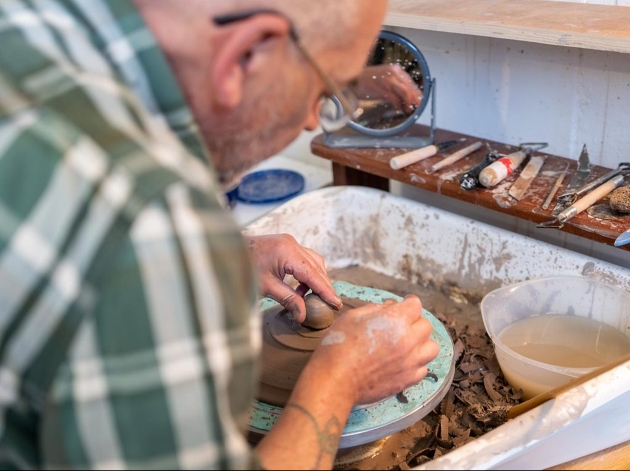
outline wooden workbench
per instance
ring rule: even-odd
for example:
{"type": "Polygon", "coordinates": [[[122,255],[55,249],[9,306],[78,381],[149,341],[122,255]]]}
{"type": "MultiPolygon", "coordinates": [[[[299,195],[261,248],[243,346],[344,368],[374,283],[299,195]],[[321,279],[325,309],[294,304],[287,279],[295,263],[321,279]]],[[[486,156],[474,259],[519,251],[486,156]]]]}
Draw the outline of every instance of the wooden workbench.
{"type": "MultiPolygon", "coordinates": [[[[316,136],[311,143],[312,153],[333,162],[333,179],[335,185],[358,185],[389,190],[389,180],[394,180],[446,196],[487,208],[538,224],[554,219],[551,214],[555,206],[555,199],[547,210],[540,208],[558,177],[566,168],[568,172],[557,194],[561,194],[568,184],[577,168],[577,160],[546,154],[542,151],[533,154],[547,156],[540,172],[521,201],[517,201],[508,195],[508,191],[521,172],[516,171],[499,185],[490,189],[480,188],[466,191],[460,187],[459,176],[482,160],[488,149],[484,147],[460,161],[433,174],[427,174],[426,170],[445,156],[480,139],[502,154],[515,152],[516,147],[463,134],[437,129],[435,136],[435,143],[464,137],[467,141],[433,157],[399,170],[393,170],[389,164],[390,159],[412,149],[332,148],[324,144],[323,135],[316,136]]],[[[612,246],[619,234],[630,228],[630,215],[612,214],[606,199],[573,218],[560,229],[536,229],[541,230],[560,230],[612,246]]],[[[590,181],[610,171],[611,169],[591,164],[590,181]]],[[[417,124],[414,132],[424,135],[428,135],[428,128],[417,124]]],[[[630,245],[618,249],[630,251],[630,245]]]]}

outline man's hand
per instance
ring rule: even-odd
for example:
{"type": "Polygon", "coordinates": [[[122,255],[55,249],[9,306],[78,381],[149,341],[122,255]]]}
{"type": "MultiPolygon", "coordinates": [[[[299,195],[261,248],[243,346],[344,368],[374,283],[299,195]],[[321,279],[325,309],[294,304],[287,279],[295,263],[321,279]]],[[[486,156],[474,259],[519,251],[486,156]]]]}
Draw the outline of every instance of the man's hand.
{"type": "Polygon", "coordinates": [[[406,115],[411,115],[415,109],[419,106],[422,100],[423,94],[416,84],[406,71],[398,64],[385,64],[381,65],[367,66],[363,71],[357,80],[355,87],[355,91],[358,97],[371,100],[384,99],[398,111],[402,112],[406,115]]]}
{"type": "Polygon", "coordinates": [[[285,307],[293,316],[296,322],[302,323],[306,317],[306,309],[303,297],[311,289],[325,301],[337,309],[342,308],[342,302],[336,294],[327,273],[324,259],[317,253],[298,244],[294,238],[287,234],[262,236],[250,236],[246,238],[249,252],[258,271],[261,285],[262,294],[275,300],[285,307]],[[284,281],[287,275],[292,275],[299,283],[295,290],[284,281]]]}
{"type": "Polygon", "coordinates": [[[422,316],[422,305],[418,297],[409,294],[402,302],[386,301],[383,305],[371,304],[349,311],[337,318],[313,355],[308,366],[311,376],[329,376],[337,378],[340,384],[345,384],[345,394],[354,399],[354,404],[365,404],[374,402],[395,394],[406,388],[419,382],[427,373],[426,365],[436,357],[439,352],[438,344],[429,337],[433,329],[431,323],[422,316]]]}
{"type": "Polygon", "coordinates": [[[289,454],[301,463],[302,469],[331,469],[346,421],[354,405],[372,403],[396,394],[420,381],[427,373],[427,364],[437,356],[439,349],[438,344],[430,338],[432,324],[421,315],[422,305],[417,296],[408,296],[400,303],[386,301],[383,305],[370,304],[347,312],[338,317],[305,367],[278,421],[256,448],[266,470],[283,466],[282,457],[289,454]]]}

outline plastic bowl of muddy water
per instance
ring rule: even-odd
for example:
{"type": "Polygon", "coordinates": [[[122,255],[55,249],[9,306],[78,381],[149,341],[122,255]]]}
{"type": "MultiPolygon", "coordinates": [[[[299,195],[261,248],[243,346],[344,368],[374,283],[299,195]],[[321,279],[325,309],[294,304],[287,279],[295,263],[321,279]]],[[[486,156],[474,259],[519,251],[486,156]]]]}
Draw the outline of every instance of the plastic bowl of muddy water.
{"type": "Polygon", "coordinates": [[[494,345],[497,359],[506,380],[516,389],[522,389],[525,400],[564,384],[597,368],[608,364],[630,353],[630,293],[622,288],[589,278],[570,276],[552,276],[511,284],[488,293],[481,302],[482,317],[487,331],[494,345]]]}

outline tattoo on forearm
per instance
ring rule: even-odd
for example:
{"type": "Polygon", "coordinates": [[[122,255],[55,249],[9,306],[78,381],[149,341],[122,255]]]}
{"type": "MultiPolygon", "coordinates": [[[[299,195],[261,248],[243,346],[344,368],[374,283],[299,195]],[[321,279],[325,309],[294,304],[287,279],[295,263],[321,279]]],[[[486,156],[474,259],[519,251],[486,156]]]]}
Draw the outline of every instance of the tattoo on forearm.
{"type": "Polygon", "coordinates": [[[314,416],[305,408],[297,404],[291,403],[287,403],[285,408],[293,408],[299,410],[309,418],[315,429],[318,442],[320,446],[320,452],[317,459],[316,468],[319,468],[322,457],[325,454],[330,455],[333,459],[336,455],[338,446],[339,438],[343,430],[343,426],[337,417],[333,416],[328,420],[323,430],[321,430],[314,416]]]}

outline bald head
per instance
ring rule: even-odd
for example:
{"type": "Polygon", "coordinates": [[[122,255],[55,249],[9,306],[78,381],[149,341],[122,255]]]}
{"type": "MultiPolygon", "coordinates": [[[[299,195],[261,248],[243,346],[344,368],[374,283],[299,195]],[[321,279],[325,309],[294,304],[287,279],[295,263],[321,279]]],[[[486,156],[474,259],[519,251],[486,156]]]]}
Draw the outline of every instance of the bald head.
{"type": "Polygon", "coordinates": [[[380,8],[377,2],[366,3],[364,0],[223,0],[219,2],[212,0],[187,0],[183,2],[179,0],[135,0],[141,11],[148,12],[152,10],[159,10],[166,11],[191,21],[204,21],[215,16],[245,11],[265,9],[278,11],[290,19],[299,35],[307,42],[314,53],[333,47],[345,47],[353,38],[361,17],[358,12],[362,9],[373,10],[378,16],[380,8]]]}
{"type": "Polygon", "coordinates": [[[227,12],[230,7],[238,10],[247,10],[257,6],[277,10],[285,14],[293,23],[295,29],[304,41],[308,43],[309,47],[314,54],[336,47],[345,48],[355,36],[360,19],[359,10],[366,7],[366,2],[362,0],[319,0],[315,1],[303,0],[235,0],[224,3],[232,4],[228,8],[222,3],[219,8],[227,12]]]}

